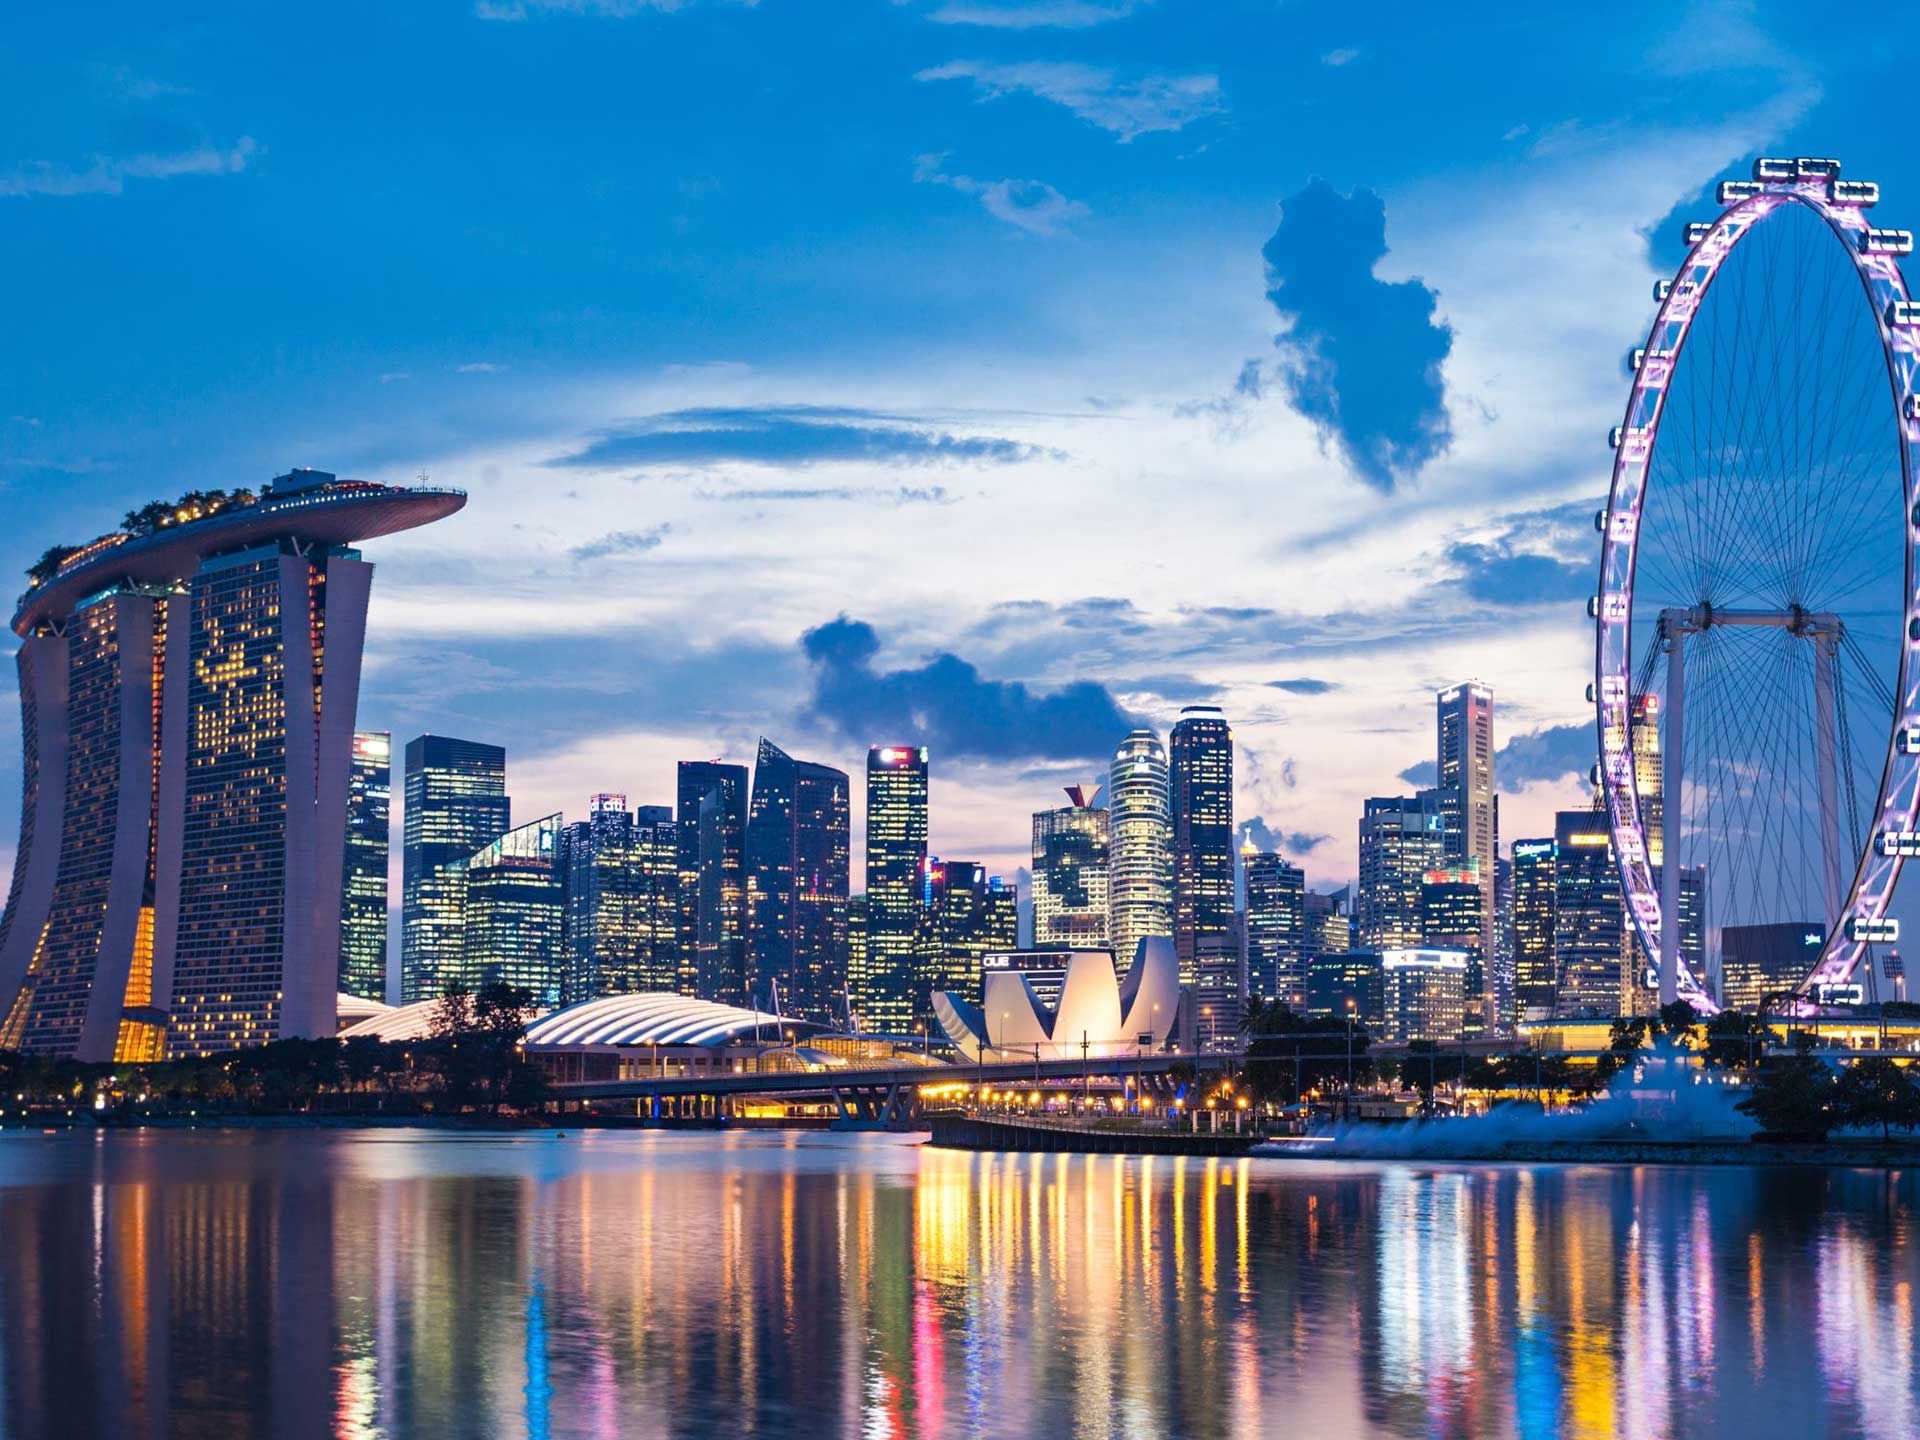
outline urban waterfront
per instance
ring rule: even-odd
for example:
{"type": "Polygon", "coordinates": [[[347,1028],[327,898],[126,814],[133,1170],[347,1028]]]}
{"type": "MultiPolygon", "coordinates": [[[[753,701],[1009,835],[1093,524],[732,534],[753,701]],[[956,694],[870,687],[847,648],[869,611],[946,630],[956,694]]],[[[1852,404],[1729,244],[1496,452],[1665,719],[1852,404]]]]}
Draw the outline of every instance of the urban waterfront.
{"type": "Polygon", "coordinates": [[[559,1436],[814,1433],[837,1435],[1760,1435],[1912,1436],[1920,1426],[1913,1361],[1920,1257],[1920,1177],[1911,1171],[1470,1166],[949,1153],[892,1136],[788,1132],[469,1135],[417,1130],[203,1130],[0,1140],[0,1430],[9,1435],[559,1436]]]}

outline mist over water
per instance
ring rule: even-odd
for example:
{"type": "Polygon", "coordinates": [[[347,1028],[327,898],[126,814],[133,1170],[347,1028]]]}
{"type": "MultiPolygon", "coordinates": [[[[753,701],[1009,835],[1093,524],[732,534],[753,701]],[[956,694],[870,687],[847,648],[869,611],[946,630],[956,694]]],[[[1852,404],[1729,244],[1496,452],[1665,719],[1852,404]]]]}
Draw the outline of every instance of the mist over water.
{"type": "Polygon", "coordinates": [[[1451,1165],[956,1153],[882,1136],[611,1133],[477,1137],[418,1132],[256,1131],[0,1139],[0,1433],[9,1436],[1161,1436],[1915,1435],[1915,1303],[1920,1284],[1920,1177],[1849,1171],[1451,1165]]]}
{"type": "Polygon", "coordinates": [[[1511,1144],[1646,1140],[1676,1143],[1749,1140],[1758,1128],[1752,1119],[1734,1108],[1746,1091],[1725,1084],[1719,1073],[1689,1065],[1664,1038],[1632,1064],[1620,1070],[1594,1100],[1571,1109],[1548,1112],[1531,1101],[1507,1102],[1481,1114],[1385,1123],[1337,1124],[1303,1145],[1276,1145],[1275,1150],[1344,1158],[1483,1156],[1511,1144]]]}

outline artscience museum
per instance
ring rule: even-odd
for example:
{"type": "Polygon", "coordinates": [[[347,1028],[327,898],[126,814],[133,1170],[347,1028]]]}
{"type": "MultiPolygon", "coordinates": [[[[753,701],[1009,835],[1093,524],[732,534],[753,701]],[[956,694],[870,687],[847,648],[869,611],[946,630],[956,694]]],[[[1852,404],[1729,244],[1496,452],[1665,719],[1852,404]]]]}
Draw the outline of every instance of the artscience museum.
{"type": "Polygon", "coordinates": [[[1022,956],[988,957],[983,976],[983,1003],[977,1007],[948,992],[934,993],[935,1012],[950,1039],[969,1061],[1100,1058],[1164,1047],[1176,1032],[1181,998],[1177,961],[1171,938],[1143,938],[1124,980],[1118,977],[1112,955],[1104,950],[1025,952],[1022,956]],[[1043,979],[1035,965],[994,964],[995,959],[1044,961],[1049,972],[1043,979]]]}

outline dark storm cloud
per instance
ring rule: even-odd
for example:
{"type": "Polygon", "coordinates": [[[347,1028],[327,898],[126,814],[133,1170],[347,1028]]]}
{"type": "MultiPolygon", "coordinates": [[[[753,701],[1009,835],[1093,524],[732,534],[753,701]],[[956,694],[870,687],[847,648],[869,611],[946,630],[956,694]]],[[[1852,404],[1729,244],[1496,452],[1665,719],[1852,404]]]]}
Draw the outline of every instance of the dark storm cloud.
{"type": "Polygon", "coordinates": [[[804,633],[800,644],[812,668],[812,689],[806,717],[858,745],[885,739],[924,742],[942,758],[1091,760],[1104,755],[1134,723],[1104,686],[1082,680],[1043,694],[1022,683],[984,679],[973,665],[951,653],[938,653],[919,666],[882,672],[872,665],[881,645],[872,626],[844,615],[804,633]]]}
{"type": "Polygon", "coordinates": [[[1500,533],[1489,539],[1456,542],[1447,549],[1446,560],[1460,571],[1460,585],[1473,600],[1500,606],[1521,606],[1582,600],[1594,590],[1597,541],[1591,522],[1599,501],[1585,501],[1508,516],[1500,533]]]}
{"type": "Polygon", "coordinates": [[[1040,447],[997,436],[957,435],[904,417],[844,407],[770,406],[762,407],[705,407],[663,412],[602,435],[577,452],[550,460],[550,465],[589,468],[662,465],[695,465],[734,461],[789,468],[824,462],[860,461],[896,465],[913,465],[942,462],[1013,463],[1052,453],[1040,447]]]}
{"type": "Polygon", "coordinates": [[[1241,824],[1242,835],[1252,840],[1255,848],[1263,852],[1302,855],[1308,854],[1331,842],[1333,837],[1324,833],[1293,831],[1271,825],[1261,816],[1254,816],[1241,824]]]}
{"type": "Polygon", "coordinates": [[[1384,206],[1379,196],[1363,188],[1346,197],[1319,179],[1284,203],[1282,221],[1264,248],[1270,300],[1290,326],[1275,342],[1287,359],[1281,378],[1293,406],[1336,444],[1358,478],[1386,493],[1448,448],[1451,439],[1441,369],[1453,342],[1450,328],[1433,320],[1437,295],[1416,278],[1390,284],[1375,277],[1374,266],[1386,255],[1384,206]]]}

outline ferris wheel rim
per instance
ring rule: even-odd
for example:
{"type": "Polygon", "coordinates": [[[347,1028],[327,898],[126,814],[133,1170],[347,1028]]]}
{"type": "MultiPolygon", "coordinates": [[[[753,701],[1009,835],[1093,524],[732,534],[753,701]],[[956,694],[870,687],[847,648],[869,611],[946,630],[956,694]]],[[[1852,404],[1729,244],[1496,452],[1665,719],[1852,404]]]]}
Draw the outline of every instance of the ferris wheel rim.
{"type": "MultiPolygon", "coordinates": [[[[1696,316],[1723,264],[1742,241],[1776,212],[1796,204],[1816,214],[1849,258],[1873,315],[1887,371],[1901,469],[1903,544],[1903,613],[1897,678],[1878,791],[1840,909],[1827,923],[1820,956],[1794,992],[1800,998],[1820,985],[1845,982],[1855,972],[1867,946],[1884,921],[1909,844],[1879,845],[1888,832],[1911,838],[1920,812],[1920,745],[1909,751],[1902,743],[1903,731],[1920,728],[1913,656],[1920,639],[1920,600],[1914,585],[1920,554],[1920,399],[1920,329],[1893,321],[1910,296],[1895,254],[1868,246],[1864,205],[1830,198],[1840,169],[1835,162],[1811,162],[1828,167],[1822,173],[1750,184],[1711,221],[1688,225],[1688,251],[1662,295],[1636,366],[1616,444],[1606,508],[1597,518],[1602,534],[1599,594],[1595,597],[1595,679],[1592,696],[1599,739],[1599,778],[1626,912],[1649,961],[1660,963],[1661,901],[1640,812],[1631,736],[1633,612],[1640,533],[1667,397],[1696,316]]],[[[1719,1008],[1681,954],[1675,957],[1679,997],[1709,1012],[1719,1008]]]]}

